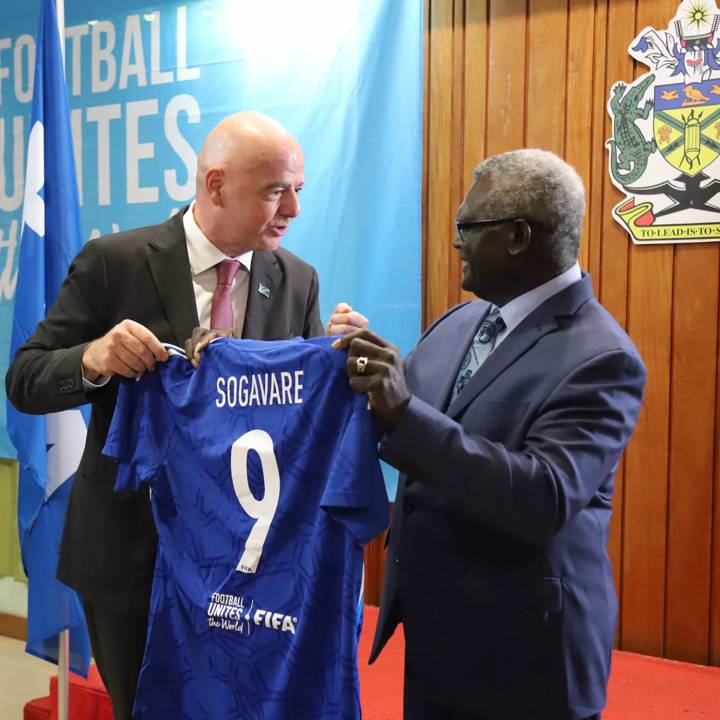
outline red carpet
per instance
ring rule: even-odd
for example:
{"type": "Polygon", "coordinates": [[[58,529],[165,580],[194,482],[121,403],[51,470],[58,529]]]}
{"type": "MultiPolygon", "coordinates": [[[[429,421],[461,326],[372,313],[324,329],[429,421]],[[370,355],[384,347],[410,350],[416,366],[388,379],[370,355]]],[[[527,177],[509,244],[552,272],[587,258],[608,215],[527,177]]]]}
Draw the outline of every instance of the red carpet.
{"type": "MultiPolygon", "coordinates": [[[[649,657],[626,652],[614,652],[608,707],[603,714],[603,720],[720,720],[720,668],[711,668],[649,657]]],[[[366,664],[377,619],[377,608],[366,607],[363,631],[359,651],[359,663],[363,720],[400,720],[402,716],[403,639],[401,630],[397,631],[373,667],[366,664]]],[[[70,688],[71,720],[112,720],[110,703],[94,666],[87,681],[73,675],[70,688]]],[[[32,701],[25,706],[24,720],[56,720],[57,679],[51,680],[51,697],[32,701]]]]}
{"type": "MultiPolygon", "coordinates": [[[[710,668],[616,651],[613,657],[613,665],[609,689],[608,707],[603,714],[603,720],[720,720],[720,668],[710,668]]],[[[397,631],[377,661],[370,667],[367,662],[377,618],[377,608],[366,607],[364,625],[360,644],[359,659],[363,720],[400,720],[402,716],[402,682],[404,645],[401,630],[397,631]]]]}

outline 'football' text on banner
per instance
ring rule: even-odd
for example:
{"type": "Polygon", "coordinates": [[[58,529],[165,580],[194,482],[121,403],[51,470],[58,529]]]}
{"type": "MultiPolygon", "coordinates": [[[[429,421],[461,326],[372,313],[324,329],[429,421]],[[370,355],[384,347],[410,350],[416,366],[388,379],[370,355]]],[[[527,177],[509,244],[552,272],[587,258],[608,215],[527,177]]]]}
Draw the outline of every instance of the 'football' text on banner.
{"type": "MultiPolygon", "coordinates": [[[[283,0],[267,3],[218,0],[120,3],[109,0],[75,0],[65,3],[65,64],[84,239],[159,223],[188,204],[194,196],[196,155],[206,134],[223,117],[240,110],[257,110],[278,119],[298,138],[304,150],[306,182],[302,194],[302,212],[282,243],[316,267],[320,281],[321,316],[326,320],[337,301],[344,300],[370,318],[374,328],[408,351],[420,332],[421,235],[422,47],[423,4],[412,0],[315,0],[311,3],[283,0]]],[[[39,0],[0,4],[0,373],[5,373],[16,278],[27,143],[36,46],[34,36],[39,0]]],[[[13,457],[14,451],[5,434],[4,403],[0,402],[0,456],[13,457]]]]}

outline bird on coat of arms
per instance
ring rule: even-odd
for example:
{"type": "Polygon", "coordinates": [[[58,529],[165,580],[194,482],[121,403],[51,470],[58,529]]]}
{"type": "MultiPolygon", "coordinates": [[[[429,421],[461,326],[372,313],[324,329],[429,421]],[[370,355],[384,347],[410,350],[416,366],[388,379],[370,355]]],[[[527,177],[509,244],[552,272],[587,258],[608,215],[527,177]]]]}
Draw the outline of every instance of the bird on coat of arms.
{"type": "Polygon", "coordinates": [[[682,103],[683,106],[687,106],[701,104],[708,101],[710,99],[698,88],[696,88],[691,85],[687,85],[684,89],[684,92],[687,99],[682,103]]]}

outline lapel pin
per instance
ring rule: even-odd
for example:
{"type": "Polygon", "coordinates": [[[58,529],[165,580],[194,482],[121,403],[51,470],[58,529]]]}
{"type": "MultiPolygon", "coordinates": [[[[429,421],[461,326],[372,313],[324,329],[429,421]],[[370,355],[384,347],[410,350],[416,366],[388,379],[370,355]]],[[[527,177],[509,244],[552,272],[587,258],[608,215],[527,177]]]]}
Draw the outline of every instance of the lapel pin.
{"type": "Polygon", "coordinates": [[[269,288],[260,283],[258,287],[258,291],[259,293],[267,298],[270,298],[271,292],[269,288]]]}

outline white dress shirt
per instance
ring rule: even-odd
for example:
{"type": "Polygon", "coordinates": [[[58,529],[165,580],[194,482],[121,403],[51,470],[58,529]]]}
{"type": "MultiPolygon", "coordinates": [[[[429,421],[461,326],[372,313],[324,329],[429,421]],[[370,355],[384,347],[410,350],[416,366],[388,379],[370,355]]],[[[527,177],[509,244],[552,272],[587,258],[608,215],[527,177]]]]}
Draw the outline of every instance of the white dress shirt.
{"type": "MultiPolygon", "coordinates": [[[[194,220],[193,212],[195,203],[193,202],[184,215],[183,222],[186,237],[188,253],[199,323],[199,327],[210,328],[212,300],[217,283],[216,265],[227,258],[203,233],[194,220]]],[[[231,259],[240,261],[241,267],[234,280],[231,290],[231,301],[235,323],[235,335],[240,338],[243,327],[249,288],[249,277],[252,260],[253,251],[249,251],[231,259]]]]}
{"type": "Polygon", "coordinates": [[[517,297],[499,308],[501,316],[505,324],[505,329],[497,334],[494,349],[498,347],[507,336],[529,315],[544,302],[554,295],[580,280],[582,276],[579,264],[577,261],[571,268],[545,283],[524,294],[517,297]]]}
{"type": "MultiPolygon", "coordinates": [[[[194,220],[193,211],[195,203],[193,202],[184,215],[183,221],[198,317],[200,327],[210,328],[212,300],[217,283],[216,264],[228,258],[206,238],[194,220]]],[[[253,251],[249,251],[241,255],[233,258],[241,263],[241,268],[234,279],[231,291],[231,301],[235,323],[235,335],[240,338],[243,327],[249,287],[249,274],[251,266],[253,251]]],[[[81,367],[83,389],[88,391],[102,387],[109,382],[110,376],[101,376],[92,382],[86,379],[81,367]]]]}

